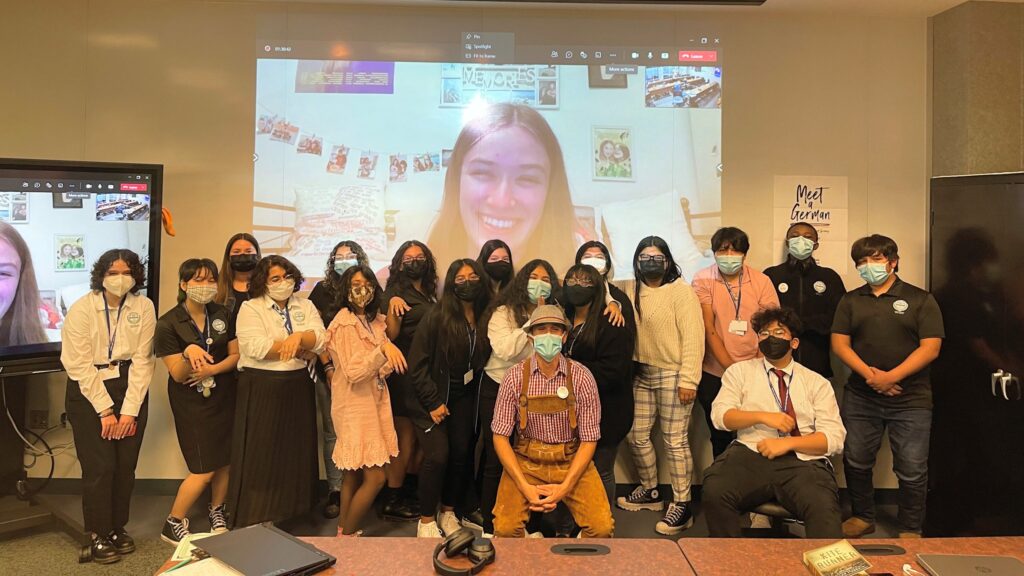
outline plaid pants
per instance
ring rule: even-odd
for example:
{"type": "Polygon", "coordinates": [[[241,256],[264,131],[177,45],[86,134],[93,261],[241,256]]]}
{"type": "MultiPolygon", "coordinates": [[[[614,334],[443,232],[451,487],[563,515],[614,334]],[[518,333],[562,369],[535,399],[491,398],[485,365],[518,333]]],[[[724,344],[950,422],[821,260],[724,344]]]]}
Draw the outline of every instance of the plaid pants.
{"type": "Polygon", "coordinates": [[[688,432],[693,404],[684,404],[680,402],[677,389],[679,378],[678,372],[647,365],[641,363],[634,379],[634,424],[626,439],[643,487],[649,489],[658,485],[657,456],[651,437],[655,421],[658,420],[668,462],[674,502],[690,501],[691,475],[693,460],[688,437],[688,432]]]}

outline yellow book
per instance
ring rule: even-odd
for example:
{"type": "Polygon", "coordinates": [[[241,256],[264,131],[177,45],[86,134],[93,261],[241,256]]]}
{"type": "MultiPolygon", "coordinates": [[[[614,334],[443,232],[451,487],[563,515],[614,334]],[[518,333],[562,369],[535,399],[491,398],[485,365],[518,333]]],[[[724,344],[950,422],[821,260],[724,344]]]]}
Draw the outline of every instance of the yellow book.
{"type": "Polygon", "coordinates": [[[871,564],[846,540],[842,540],[833,544],[805,552],[803,556],[803,562],[812,576],[867,576],[867,570],[871,568],[871,564]]]}

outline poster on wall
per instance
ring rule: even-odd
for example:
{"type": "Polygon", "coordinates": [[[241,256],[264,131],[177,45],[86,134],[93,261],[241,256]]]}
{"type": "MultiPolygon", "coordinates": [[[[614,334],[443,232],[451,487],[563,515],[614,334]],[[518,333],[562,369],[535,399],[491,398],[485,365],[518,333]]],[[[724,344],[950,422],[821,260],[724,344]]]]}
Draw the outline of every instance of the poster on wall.
{"type": "Polygon", "coordinates": [[[813,255],[820,265],[833,269],[844,278],[850,272],[848,221],[848,176],[798,176],[776,175],[774,179],[773,210],[774,214],[773,239],[775,261],[782,261],[785,253],[785,235],[790,225],[797,222],[807,222],[817,229],[819,237],[819,246],[813,255]]]}

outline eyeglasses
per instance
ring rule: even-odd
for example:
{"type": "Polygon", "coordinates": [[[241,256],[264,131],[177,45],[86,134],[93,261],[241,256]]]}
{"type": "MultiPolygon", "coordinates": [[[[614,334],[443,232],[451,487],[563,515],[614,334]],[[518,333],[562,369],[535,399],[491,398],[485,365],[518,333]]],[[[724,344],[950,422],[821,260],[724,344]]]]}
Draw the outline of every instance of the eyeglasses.
{"type": "Polygon", "coordinates": [[[286,280],[294,280],[294,277],[290,275],[287,275],[282,277],[273,277],[268,280],[268,285],[274,285],[286,280]]]}
{"type": "Polygon", "coordinates": [[[666,262],[666,257],[663,255],[657,255],[641,254],[637,260],[641,262],[652,261],[660,264],[666,262]]]}
{"type": "Polygon", "coordinates": [[[407,264],[413,262],[426,262],[426,256],[419,256],[415,257],[402,258],[402,264],[407,264]]]}
{"type": "Polygon", "coordinates": [[[569,286],[593,287],[594,284],[588,279],[574,278],[568,278],[564,283],[569,286]]]}
{"type": "Polygon", "coordinates": [[[458,285],[462,285],[470,281],[479,281],[479,276],[474,274],[467,277],[458,277],[454,280],[454,284],[458,285]]]}
{"type": "Polygon", "coordinates": [[[761,339],[765,339],[770,336],[774,336],[778,338],[784,338],[787,334],[786,329],[782,328],[775,328],[777,329],[769,330],[766,329],[758,332],[758,337],[761,339]]]}

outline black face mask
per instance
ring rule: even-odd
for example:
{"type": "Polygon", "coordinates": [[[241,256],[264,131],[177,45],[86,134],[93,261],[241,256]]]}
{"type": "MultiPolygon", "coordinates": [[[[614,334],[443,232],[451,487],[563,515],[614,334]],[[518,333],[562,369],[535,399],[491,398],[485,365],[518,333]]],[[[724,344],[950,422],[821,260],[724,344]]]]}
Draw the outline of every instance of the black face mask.
{"type": "Polygon", "coordinates": [[[569,304],[575,307],[583,306],[592,302],[596,288],[592,286],[570,286],[566,285],[563,291],[569,304]]]}
{"type": "Polygon", "coordinates": [[[665,272],[664,264],[651,260],[639,261],[639,268],[642,276],[647,279],[652,280],[658,279],[664,276],[665,272]]]}
{"type": "Polygon", "coordinates": [[[791,344],[792,340],[788,340],[769,335],[769,337],[760,341],[758,345],[759,349],[766,358],[770,360],[778,360],[784,357],[791,348],[791,344]]]}
{"type": "Polygon", "coordinates": [[[484,266],[485,272],[493,279],[502,283],[512,275],[512,266],[509,262],[503,261],[487,262],[484,266]]]}
{"type": "Polygon", "coordinates": [[[426,260],[414,260],[403,264],[402,271],[409,279],[416,280],[422,278],[426,271],[426,260]]]}
{"type": "Polygon", "coordinates": [[[230,256],[230,265],[233,270],[239,272],[251,272],[256,266],[259,259],[256,254],[239,254],[230,256]]]}
{"type": "Polygon", "coordinates": [[[475,301],[480,292],[480,288],[481,284],[479,280],[468,280],[461,284],[455,284],[454,289],[454,293],[460,300],[468,302],[475,301]]]}

